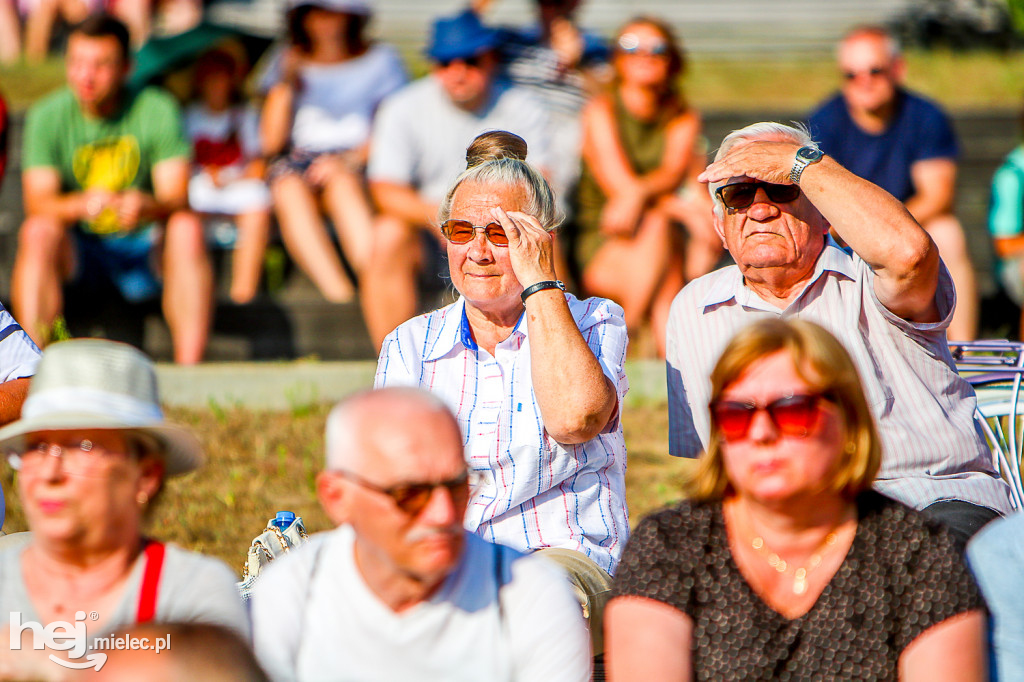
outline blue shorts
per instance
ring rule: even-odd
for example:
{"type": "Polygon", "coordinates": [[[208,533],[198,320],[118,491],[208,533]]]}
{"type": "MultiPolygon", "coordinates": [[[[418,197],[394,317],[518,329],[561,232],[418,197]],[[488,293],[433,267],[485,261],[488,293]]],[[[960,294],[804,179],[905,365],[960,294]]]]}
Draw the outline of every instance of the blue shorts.
{"type": "Polygon", "coordinates": [[[71,280],[72,284],[88,287],[97,287],[105,282],[112,283],[129,303],[137,303],[156,298],[161,293],[162,285],[156,274],[154,259],[154,249],[158,234],[157,225],[150,225],[129,233],[103,236],[85,232],[78,227],[72,230],[77,256],[76,270],[71,280]]]}

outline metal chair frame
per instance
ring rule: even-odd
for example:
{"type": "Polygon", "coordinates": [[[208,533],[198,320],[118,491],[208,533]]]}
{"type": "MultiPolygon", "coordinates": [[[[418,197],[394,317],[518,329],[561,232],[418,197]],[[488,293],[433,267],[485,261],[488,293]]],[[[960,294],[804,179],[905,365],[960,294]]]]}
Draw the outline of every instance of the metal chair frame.
{"type": "Polygon", "coordinates": [[[950,342],[949,346],[958,371],[975,389],[978,396],[978,404],[975,416],[992,450],[994,465],[1010,486],[1015,507],[1019,510],[1024,509],[1024,489],[1021,472],[1022,446],[1024,442],[1024,405],[1021,394],[1024,377],[1024,343],[1004,340],[983,340],[972,342],[950,342]]]}

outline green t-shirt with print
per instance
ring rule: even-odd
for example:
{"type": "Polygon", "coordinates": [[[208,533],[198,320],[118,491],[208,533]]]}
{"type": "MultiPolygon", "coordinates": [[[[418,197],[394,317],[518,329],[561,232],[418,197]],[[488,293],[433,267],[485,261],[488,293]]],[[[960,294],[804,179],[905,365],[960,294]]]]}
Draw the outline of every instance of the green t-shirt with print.
{"type": "MultiPolygon", "coordinates": [[[[58,169],[62,193],[101,188],[116,192],[132,188],[152,194],[152,167],[163,160],[188,157],[191,149],[182,132],[179,107],[169,94],[155,87],[147,87],[136,94],[126,93],[126,100],[117,114],[107,118],[91,118],[83,113],[70,89],[65,87],[41,100],[30,109],[26,118],[23,148],[22,169],[45,167],[58,169]]],[[[84,225],[84,229],[99,234],[112,234],[120,230],[116,215],[110,210],[84,225]]]]}

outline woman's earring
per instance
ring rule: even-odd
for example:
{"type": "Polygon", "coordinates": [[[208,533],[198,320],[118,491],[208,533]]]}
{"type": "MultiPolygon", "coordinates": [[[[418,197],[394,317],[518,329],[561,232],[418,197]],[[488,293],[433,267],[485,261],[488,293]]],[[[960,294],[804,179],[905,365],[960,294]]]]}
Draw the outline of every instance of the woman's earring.
{"type": "Polygon", "coordinates": [[[143,506],[147,504],[149,500],[149,495],[144,491],[140,491],[136,497],[137,501],[140,506],[143,506]]]}

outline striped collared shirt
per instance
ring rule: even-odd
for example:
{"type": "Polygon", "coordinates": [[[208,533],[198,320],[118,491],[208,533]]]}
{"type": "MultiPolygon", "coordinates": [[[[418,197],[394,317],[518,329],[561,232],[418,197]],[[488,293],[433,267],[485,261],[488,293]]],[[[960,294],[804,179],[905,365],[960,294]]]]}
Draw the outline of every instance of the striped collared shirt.
{"type": "Polygon", "coordinates": [[[386,338],[378,363],[375,386],[413,385],[423,387],[442,397],[455,413],[464,437],[466,457],[472,474],[473,490],[464,525],[488,540],[524,551],[557,546],[584,552],[603,569],[613,574],[629,532],[624,480],[627,454],[619,415],[628,384],[624,370],[627,336],[621,308],[608,300],[596,298],[579,301],[567,293],[569,308],[586,342],[618,392],[617,415],[600,435],[580,445],[562,445],[546,433],[533,392],[528,327],[523,318],[509,337],[496,346],[494,356],[477,346],[469,331],[464,300],[406,322],[386,338]]]}
{"type": "Polygon", "coordinates": [[[4,307],[0,304],[0,383],[20,378],[25,378],[33,376],[41,355],[38,347],[4,307]]]}
{"type": "Polygon", "coordinates": [[[955,306],[954,286],[943,264],[935,298],[942,320],[935,323],[914,323],[900,318],[880,304],[874,292],[874,274],[860,256],[847,254],[829,239],[804,290],[784,311],[768,304],[746,286],[737,266],[726,267],[689,283],[673,302],[668,325],[667,352],[671,453],[678,456],[696,457],[709,439],[710,374],[725,345],[741,328],[765,316],[806,318],[825,327],[841,341],[855,362],[883,442],[883,461],[875,487],[881,492],[918,509],[940,500],[963,500],[1004,512],[1011,510],[1009,489],[993,468],[990,452],[974,419],[976,397],[972,387],[957,374],[944,336],[955,306]]]}

